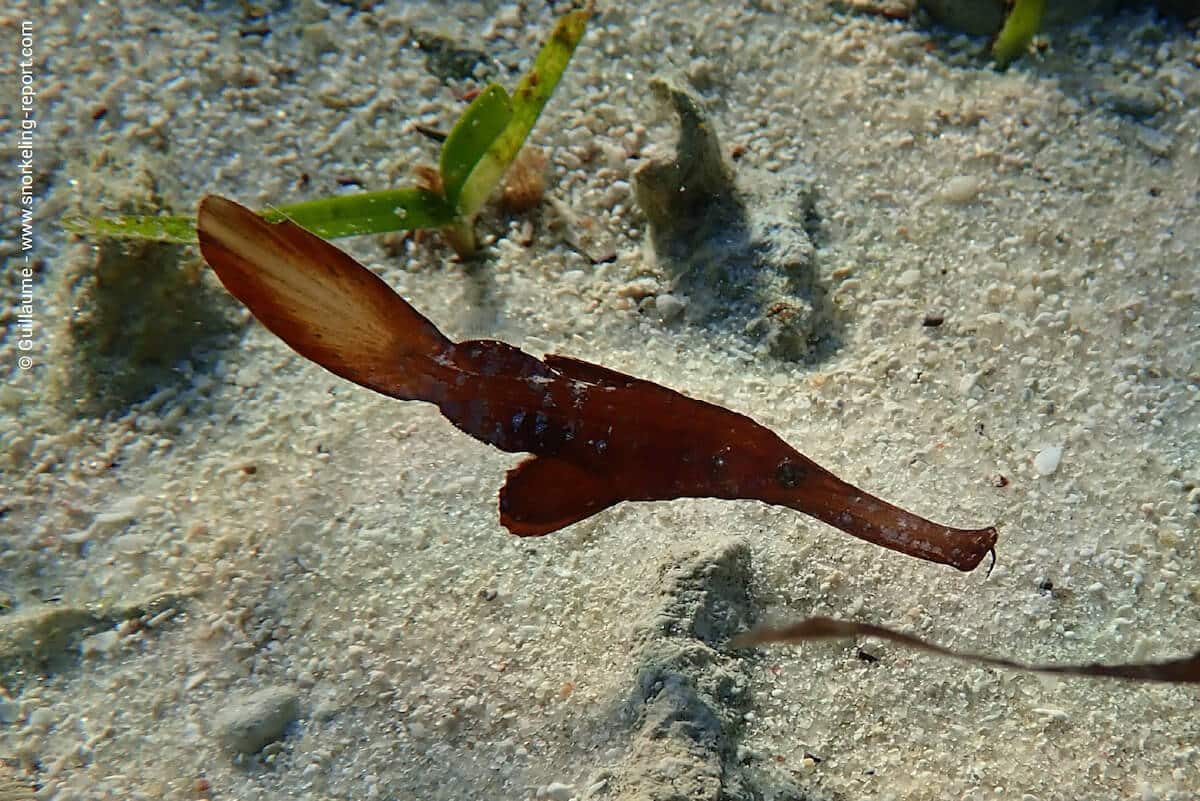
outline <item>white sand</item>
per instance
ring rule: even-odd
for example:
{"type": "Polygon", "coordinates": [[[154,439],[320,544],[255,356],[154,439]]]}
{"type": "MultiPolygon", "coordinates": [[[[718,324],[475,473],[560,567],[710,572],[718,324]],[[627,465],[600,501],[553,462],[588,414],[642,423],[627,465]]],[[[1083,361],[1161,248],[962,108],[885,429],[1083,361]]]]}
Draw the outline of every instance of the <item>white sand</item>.
{"type": "MultiPolygon", "coordinates": [[[[515,540],[497,524],[494,496],[514,458],[460,435],[430,407],[381,399],[305,363],[256,325],[212,372],[113,421],[62,422],[37,401],[46,365],[5,388],[3,449],[26,437],[30,455],[4,468],[0,587],[24,604],[55,595],[74,605],[182,591],[195,594],[174,618],[97,643],[79,663],[24,686],[0,724],[0,761],[43,786],[39,799],[196,798],[202,776],[216,799],[530,798],[553,781],[584,794],[598,767],[619,765],[629,747],[633,623],[655,608],[658,565],[672,542],[745,537],[752,548],[757,597],[772,617],[831,614],[898,626],[950,645],[1046,662],[1169,658],[1197,649],[1200,451],[1200,75],[1195,35],[1138,15],[1055,36],[1049,59],[996,74],[953,47],[910,24],[837,14],[816,0],[735,12],[655,2],[647,12],[602,11],[532,137],[551,154],[552,192],[617,247],[617,262],[594,268],[540,218],[531,249],[504,240],[474,278],[434,243],[397,257],[368,237],[345,244],[453,337],[486,336],[593,360],[750,414],[850,481],[941,522],[1001,526],[997,569],[965,575],[868,547],[795,512],[717,500],[625,505],[539,541],[515,540]],[[746,358],[737,331],[719,337],[640,316],[620,287],[655,270],[629,190],[626,148],[672,138],[648,104],[646,78],[679,71],[701,83],[719,134],[753,166],[818,176],[821,275],[846,317],[843,347],[815,366],[746,358]],[[212,726],[237,695],[273,685],[298,691],[302,716],[281,743],[241,765],[223,751],[212,726]],[[1159,91],[1164,111],[1144,124],[1110,111],[1096,87],[1107,81],[1159,91]],[[1041,476],[1032,459],[1047,447],[1063,448],[1057,470],[1041,476]],[[945,312],[941,328],[922,328],[926,310],[945,312]]],[[[333,5],[321,31],[299,29],[321,15],[312,0],[270,14],[271,36],[244,38],[238,3],[207,9],[21,4],[5,13],[6,38],[24,13],[38,23],[43,161],[52,187],[42,199],[39,246],[53,278],[68,250],[54,224],[88,155],[104,149],[167,162],[163,195],[182,210],[212,191],[255,205],[334,192],[336,175],[356,175],[371,189],[403,182],[435,147],[405,127],[416,121],[445,126],[460,105],[405,44],[409,26],[461,38],[512,66],[525,66],[555,17],[551,10],[392,2],[361,14],[333,5]]],[[[1200,732],[1194,689],[1045,679],[947,663],[866,641],[878,664],[858,660],[853,643],[773,650],[753,664],[755,712],[741,743],[746,755],[790,773],[814,799],[1193,799],[1200,791],[1200,732]]],[[[43,289],[42,320],[62,314],[43,289]]]]}

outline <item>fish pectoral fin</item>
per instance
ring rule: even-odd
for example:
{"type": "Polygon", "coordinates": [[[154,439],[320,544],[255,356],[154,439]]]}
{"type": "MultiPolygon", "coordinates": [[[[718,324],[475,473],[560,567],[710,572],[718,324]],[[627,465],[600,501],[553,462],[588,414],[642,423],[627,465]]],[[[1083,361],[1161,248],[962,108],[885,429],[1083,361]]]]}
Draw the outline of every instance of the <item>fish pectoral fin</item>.
{"type": "Polygon", "coordinates": [[[522,462],[508,472],[506,482],[499,492],[499,507],[501,523],[511,532],[519,536],[540,536],[553,532],[598,513],[622,500],[605,477],[589,471],[570,462],[553,457],[536,456],[522,462]]]}

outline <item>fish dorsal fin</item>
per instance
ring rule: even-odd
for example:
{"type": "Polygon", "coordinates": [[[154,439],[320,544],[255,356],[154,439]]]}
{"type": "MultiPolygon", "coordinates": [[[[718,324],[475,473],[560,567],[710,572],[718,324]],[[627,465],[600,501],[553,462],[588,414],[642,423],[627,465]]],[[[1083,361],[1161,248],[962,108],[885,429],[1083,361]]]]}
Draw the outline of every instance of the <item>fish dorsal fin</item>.
{"type": "Polygon", "coordinates": [[[606,478],[559,458],[544,456],[536,456],[522,462],[508,472],[506,482],[500,491],[499,504],[501,523],[517,536],[539,536],[551,533],[595,514],[622,500],[606,478]]]}
{"type": "Polygon", "coordinates": [[[669,403],[684,402],[694,412],[702,407],[722,415],[743,416],[717,405],[693,397],[648,380],[635,377],[589,362],[557,354],[546,354],[541,361],[569,379],[605,387],[632,389],[637,391],[651,403],[669,403]]]}
{"type": "Polygon", "coordinates": [[[457,369],[468,373],[487,377],[498,376],[509,378],[527,378],[532,376],[551,377],[550,368],[542,361],[512,345],[501,341],[486,339],[461,341],[455,344],[449,357],[457,369]]]}
{"type": "Polygon", "coordinates": [[[582,382],[614,387],[643,386],[678,394],[674,391],[650,381],[632,376],[589,362],[558,354],[546,354],[542,360],[545,364],[569,378],[582,382]]]}

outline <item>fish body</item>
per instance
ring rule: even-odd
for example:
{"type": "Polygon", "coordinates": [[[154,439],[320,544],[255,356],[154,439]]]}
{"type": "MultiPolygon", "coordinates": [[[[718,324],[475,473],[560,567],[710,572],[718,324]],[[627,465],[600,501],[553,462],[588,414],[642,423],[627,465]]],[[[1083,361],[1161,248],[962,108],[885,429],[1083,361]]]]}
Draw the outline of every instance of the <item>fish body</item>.
{"type": "Polygon", "coordinates": [[[686,498],[750,499],[800,510],[860,538],[924,558],[946,556],[961,569],[972,569],[995,542],[995,529],[961,530],[936,524],[882,500],[838,478],[749,417],[644,380],[580,360],[551,353],[541,360],[505,343],[485,340],[460,343],[454,350],[463,354],[454,384],[487,386],[438,403],[443,414],[459,429],[502,450],[536,454],[510,472],[500,495],[501,522],[514,533],[529,536],[549,533],[623,501],[653,501],[686,498]]]}
{"type": "Polygon", "coordinates": [[[624,501],[656,501],[690,497],[749,499],[794,508],[862,539],[914,556],[970,571],[996,544],[995,528],[965,530],[936,524],[873,496],[832,474],[747,416],[603,366],[551,353],[541,359],[495,339],[453,342],[373,273],[333,246],[289,221],[271,224],[233,201],[211,196],[201,201],[197,233],[203,255],[229,290],[265,325],[297,352],[342,377],[395,398],[435,403],[453,426],[504,451],[534,454],[511,470],[499,495],[500,522],[516,535],[533,536],[550,533],[624,501]]]}

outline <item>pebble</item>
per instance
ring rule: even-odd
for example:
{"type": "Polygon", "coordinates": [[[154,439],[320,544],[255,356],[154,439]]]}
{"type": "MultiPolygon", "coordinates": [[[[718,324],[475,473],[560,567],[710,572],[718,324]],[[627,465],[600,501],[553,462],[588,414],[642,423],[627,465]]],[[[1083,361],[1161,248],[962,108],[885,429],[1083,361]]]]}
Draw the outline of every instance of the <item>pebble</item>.
{"type": "Polygon", "coordinates": [[[18,719],[20,712],[20,705],[14,700],[8,697],[2,689],[0,689],[0,725],[8,725],[12,724],[18,719]]]}
{"type": "Polygon", "coordinates": [[[1170,156],[1174,143],[1173,138],[1168,134],[1145,125],[1137,125],[1135,131],[1135,135],[1138,141],[1148,150],[1155,155],[1162,157],[1170,156]]]}
{"type": "Polygon", "coordinates": [[[646,277],[642,277],[631,281],[617,288],[616,293],[618,297],[634,298],[638,299],[658,294],[659,284],[656,278],[646,277]]]}
{"type": "Polygon", "coordinates": [[[1060,463],[1063,451],[1062,446],[1048,446],[1039,451],[1032,462],[1036,471],[1040,476],[1048,476],[1054,473],[1057,469],[1060,463]]]}
{"type": "Polygon", "coordinates": [[[949,179],[943,186],[940,193],[941,199],[949,203],[964,204],[972,201],[979,195],[983,188],[983,181],[976,176],[960,175],[949,179]]]}
{"type": "Polygon", "coordinates": [[[1163,94],[1154,87],[1130,85],[1122,85],[1109,92],[1103,99],[1104,105],[1112,111],[1137,118],[1143,118],[1152,117],[1165,107],[1165,99],[1163,94]]]}
{"type": "Polygon", "coordinates": [[[557,782],[553,782],[538,789],[535,795],[537,799],[548,801],[569,801],[575,794],[575,786],[557,782]]]}
{"type": "Polygon", "coordinates": [[[105,511],[96,515],[93,522],[95,527],[99,529],[113,529],[118,528],[132,521],[140,512],[145,504],[145,497],[138,495],[132,495],[119,500],[105,511]]]}
{"type": "Polygon", "coordinates": [[[110,656],[119,646],[119,633],[115,628],[83,638],[80,647],[81,656],[85,658],[110,656]]]}
{"type": "Polygon", "coordinates": [[[222,743],[232,751],[242,754],[254,754],[267,745],[282,738],[286,727],[298,717],[299,708],[297,692],[287,687],[273,687],[229,700],[227,706],[220,711],[214,720],[214,729],[222,743]]]}
{"type": "Polygon", "coordinates": [[[497,11],[493,20],[493,25],[498,28],[519,28],[521,25],[521,9],[519,5],[514,3],[502,7],[497,11]]]}
{"type": "Polygon", "coordinates": [[[672,294],[664,293],[656,297],[656,306],[660,319],[664,322],[669,322],[679,317],[685,311],[686,303],[678,297],[672,294]]]}
{"type": "Polygon", "coordinates": [[[31,712],[28,717],[27,724],[28,728],[34,731],[46,732],[55,724],[55,717],[52,711],[45,707],[39,707],[31,712]]]}
{"type": "Polygon", "coordinates": [[[1063,721],[1068,720],[1069,717],[1067,712],[1061,709],[1045,707],[1032,708],[1032,712],[1045,717],[1050,720],[1063,721]]]}
{"type": "Polygon", "coordinates": [[[202,684],[208,677],[207,671],[199,671],[188,676],[184,684],[185,691],[190,692],[202,684]]]}

